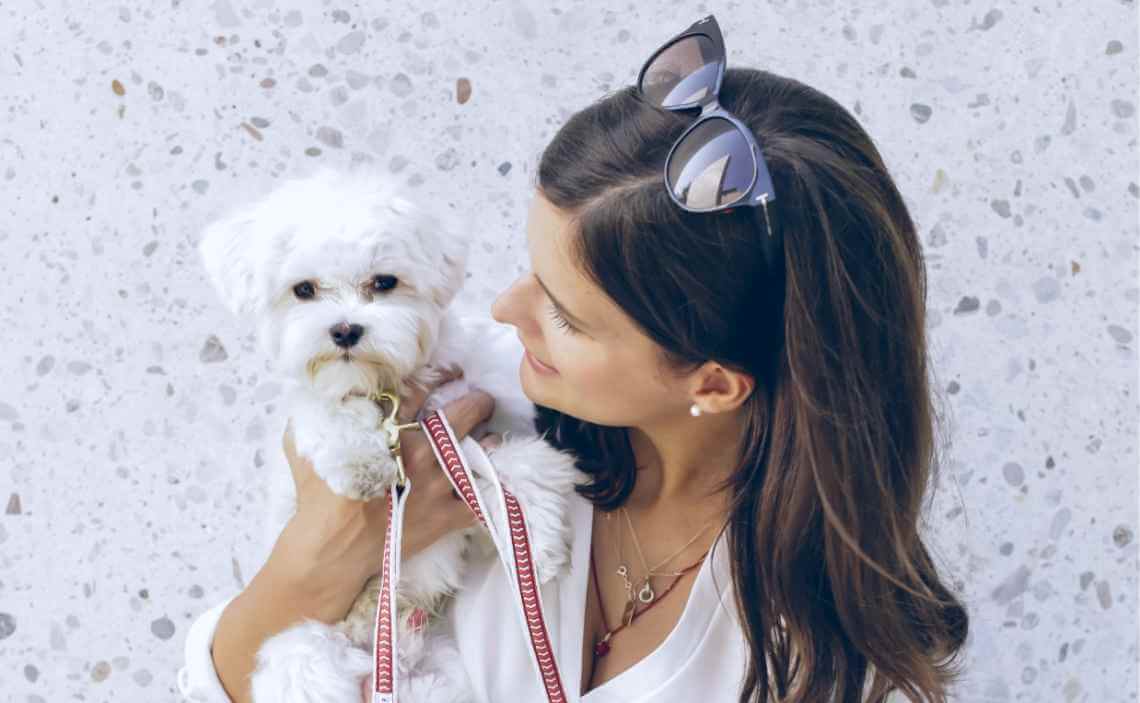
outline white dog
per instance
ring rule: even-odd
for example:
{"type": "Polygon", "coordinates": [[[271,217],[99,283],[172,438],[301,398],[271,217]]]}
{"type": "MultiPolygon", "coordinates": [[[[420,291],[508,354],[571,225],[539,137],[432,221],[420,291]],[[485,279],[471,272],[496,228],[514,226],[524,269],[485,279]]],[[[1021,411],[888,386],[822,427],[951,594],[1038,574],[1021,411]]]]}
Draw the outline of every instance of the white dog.
{"type": "MultiPolygon", "coordinates": [[[[478,386],[496,397],[496,411],[485,427],[505,436],[491,457],[504,485],[520,499],[530,523],[539,578],[545,583],[568,566],[566,497],[583,478],[570,455],[557,451],[534,433],[534,406],[520,393],[516,371],[522,344],[491,319],[460,318],[447,309],[465,279],[467,239],[441,215],[430,213],[400,196],[382,176],[324,169],[306,178],[285,181],[270,194],[206,227],[198,247],[211,281],[231,311],[255,323],[259,347],[288,389],[288,414],[294,418],[295,446],[336,493],[361,500],[383,496],[395,480],[395,463],[377,426],[383,414],[367,393],[387,389],[403,395],[414,383],[426,388],[443,368],[459,365],[465,374],[431,395],[429,410],[478,386]]],[[[257,703],[358,702],[362,677],[371,672],[374,622],[380,575],[370,579],[345,621],[331,626],[309,619],[267,640],[260,649],[251,687],[257,703]]],[[[468,701],[466,681],[452,644],[440,623],[448,597],[459,586],[469,538],[488,540],[483,527],[452,533],[403,563],[397,591],[400,695],[410,703],[468,701]],[[429,614],[427,627],[408,619],[417,608],[429,614]]],[[[265,554],[295,511],[295,489],[279,443],[285,420],[267,449],[270,513],[265,532],[265,554]]],[[[492,495],[489,483],[479,482],[484,495],[492,495]]]]}

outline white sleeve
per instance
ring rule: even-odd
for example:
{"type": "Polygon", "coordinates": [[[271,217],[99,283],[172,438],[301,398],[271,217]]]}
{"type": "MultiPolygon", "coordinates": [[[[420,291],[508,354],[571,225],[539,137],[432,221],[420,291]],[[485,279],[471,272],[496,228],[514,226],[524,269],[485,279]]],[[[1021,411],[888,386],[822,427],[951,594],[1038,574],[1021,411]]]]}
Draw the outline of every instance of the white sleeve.
{"type": "Polygon", "coordinates": [[[194,620],[186,636],[184,651],[185,662],[177,673],[177,684],[184,701],[199,703],[232,703],[218,677],[212,658],[212,643],[215,630],[223,610],[236,594],[205,611],[194,620]]]}

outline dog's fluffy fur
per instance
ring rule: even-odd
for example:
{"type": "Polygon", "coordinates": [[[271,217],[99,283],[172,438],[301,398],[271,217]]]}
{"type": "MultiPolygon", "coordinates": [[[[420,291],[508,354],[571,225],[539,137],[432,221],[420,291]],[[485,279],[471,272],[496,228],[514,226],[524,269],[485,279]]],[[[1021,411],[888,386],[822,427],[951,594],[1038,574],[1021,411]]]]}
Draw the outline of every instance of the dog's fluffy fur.
{"type": "MultiPolygon", "coordinates": [[[[358,499],[382,497],[393,483],[396,466],[378,426],[381,411],[365,394],[372,389],[391,389],[403,396],[413,386],[428,387],[442,369],[458,365],[465,375],[433,392],[426,409],[436,408],[478,386],[497,398],[495,414],[482,428],[504,434],[504,443],[489,454],[504,484],[518,497],[528,515],[539,578],[543,583],[568,567],[566,498],[581,479],[572,459],[534,435],[533,406],[520,392],[517,376],[522,344],[488,318],[461,318],[448,310],[465,277],[468,241],[444,215],[421,208],[399,194],[383,177],[360,171],[344,172],[325,168],[308,177],[285,181],[269,194],[206,227],[198,247],[211,282],[230,311],[255,325],[259,347],[287,388],[287,408],[293,419],[295,446],[336,493],[358,499]],[[333,340],[334,327],[343,335],[340,346],[333,340]]],[[[362,678],[371,671],[374,621],[380,578],[376,575],[366,585],[345,621],[333,625],[307,620],[267,640],[259,650],[251,687],[256,703],[357,702],[362,678]]],[[[446,599],[459,586],[470,540],[488,540],[481,526],[450,534],[402,563],[398,594],[400,695],[410,703],[466,701],[470,697],[454,644],[445,633],[446,599]],[[418,607],[431,614],[427,628],[409,629],[406,616],[418,607]]],[[[268,447],[266,473],[270,506],[263,546],[266,554],[295,510],[295,488],[276,433],[268,447]]],[[[477,478],[484,496],[492,496],[490,484],[477,478]]]]}

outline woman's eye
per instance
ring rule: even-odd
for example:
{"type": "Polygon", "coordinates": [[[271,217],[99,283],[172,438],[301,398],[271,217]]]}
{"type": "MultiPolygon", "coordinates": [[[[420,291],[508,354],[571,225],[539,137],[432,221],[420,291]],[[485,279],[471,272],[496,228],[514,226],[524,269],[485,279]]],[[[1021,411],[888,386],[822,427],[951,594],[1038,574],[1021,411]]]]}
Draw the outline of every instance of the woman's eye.
{"type": "Polygon", "coordinates": [[[315,290],[313,284],[309,281],[303,281],[293,286],[293,292],[298,299],[306,300],[311,299],[315,296],[315,290]]]}
{"type": "Polygon", "coordinates": [[[549,315],[558,327],[572,334],[577,332],[576,328],[563,317],[556,307],[549,305],[547,310],[549,315]]]}
{"type": "Polygon", "coordinates": [[[372,280],[372,290],[374,291],[381,292],[393,289],[397,286],[399,281],[396,276],[388,275],[377,275],[372,280]]]}

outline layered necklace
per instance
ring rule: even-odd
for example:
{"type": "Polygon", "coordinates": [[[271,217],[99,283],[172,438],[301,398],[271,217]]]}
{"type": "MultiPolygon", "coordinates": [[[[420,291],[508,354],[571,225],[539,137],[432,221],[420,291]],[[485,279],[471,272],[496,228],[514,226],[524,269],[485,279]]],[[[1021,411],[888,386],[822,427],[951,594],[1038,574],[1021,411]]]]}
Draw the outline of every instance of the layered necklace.
{"type": "MultiPolygon", "coordinates": [[[[697,540],[714,523],[710,520],[681,547],[651,567],[647,563],[628,511],[622,505],[619,509],[630,532],[636,553],[644,571],[644,577],[638,585],[632,581],[629,565],[624,556],[622,533],[622,520],[618,524],[617,546],[618,566],[615,572],[622,580],[626,595],[626,602],[621,619],[615,627],[610,628],[602,598],[595,565],[593,543],[590,551],[592,579],[603,625],[608,630],[595,644],[594,655],[601,658],[610,652],[610,640],[616,633],[631,625],[635,620],[663,599],[675,586],[682,576],[701,564],[708,553],[707,549],[696,561],[678,570],[663,569],[697,540]],[[673,576],[667,586],[659,593],[652,587],[652,576],[673,576]]],[[[612,515],[607,513],[607,523],[612,515]]]]}

